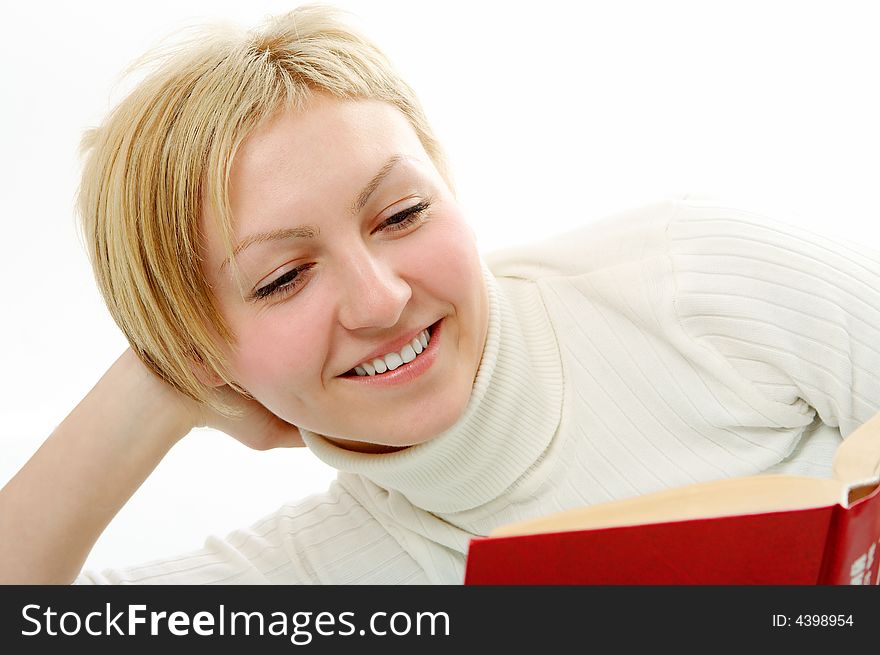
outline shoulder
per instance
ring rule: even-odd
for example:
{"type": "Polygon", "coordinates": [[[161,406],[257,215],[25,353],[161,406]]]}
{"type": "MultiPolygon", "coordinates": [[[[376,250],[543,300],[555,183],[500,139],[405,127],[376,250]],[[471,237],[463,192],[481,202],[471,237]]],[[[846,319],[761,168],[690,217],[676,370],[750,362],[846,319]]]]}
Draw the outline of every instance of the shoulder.
{"type": "Polygon", "coordinates": [[[685,243],[689,241],[699,244],[701,239],[708,239],[703,245],[713,250],[736,250],[762,244],[776,246],[779,255],[798,250],[808,250],[829,241],[828,237],[806,228],[805,221],[789,208],[767,199],[701,194],[689,194],[678,199],[677,210],[666,231],[672,252],[691,250],[685,243]]]}
{"type": "Polygon", "coordinates": [[[851,253],[865,250],[857,245],[831,239],[805,227],[805,222],[790,208],[770,199],[728,194],[684,193],[665,197],[598,217],[586,217],[581,227],[544,238],[535,242],[488,253],[483,257],[491,271],[498,277],[532,279],[582,275],[658,257],[671,257],[715,255],[732,257],[760,253],[764,260],[774,260],[839,258],[842,252],[851,253]]]}
{"type": "Polygon", "coordinates": [[[483,258],[496,277],[508,278],[537,279],[560,276],[574,276],[617,265],[624,261],[646,256],[662,246],[666,226],[677,210],[683,196],[671,196],[597,217],[585,217],[583,225],[575,229],[550,236],[532,243],[491,252],[483,258]]]}
{"type": "Polygon", "coordinates": [[[792,216],[781,208],[751,198],[693,193],[682,193],[668,196],[596,217],[585,217],[582,226],[531,243],[492,252],[484,256],[487,265],[497,277],[536,279],[559,276],[565,277],[585,274],[669,254],[671,247],[696,237],[723,234],[734,236],[751,234],[753,238],[765,239],[789,231],[783,221],[793,222],[792,216]]]}
{"type": "Polygon", "coordinates": [[[869,244],[856,243],[832,234],[832,218],[819,223],[771,201],[704,195],[690,195],[679,199],[677,211],[667,227],[667,245],[675,276],[686,287],[708,281],[713,273],[712,284],[725,284],[752,290],[760,282],[772,283],[780,294],[798,288],[807,299],[811,299],[819,288],[827,286],[843,287],[855,285],[866,291],[875,284],[880,268],[880,252],[869,244]]]}

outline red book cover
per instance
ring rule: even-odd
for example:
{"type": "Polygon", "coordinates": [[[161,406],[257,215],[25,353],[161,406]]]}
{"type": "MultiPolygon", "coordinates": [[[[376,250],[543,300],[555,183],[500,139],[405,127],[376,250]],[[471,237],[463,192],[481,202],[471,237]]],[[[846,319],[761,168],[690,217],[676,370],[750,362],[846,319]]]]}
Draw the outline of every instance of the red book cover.
{"type": "Polygon", "coordinates": [[[591,585],[880,584],[880,486],[880,415],[849,436],[835,453],[834,479],[787,476],[753,476],[703,483],[567,512],[507,526],[492,535],[471,540],[466,563],[465,585],[542,585],[587,584],[591,585]]]}
{"type": "Polygon", "coordinates": [[[658,585],[701,584],[824,584],[877,583],[880,554],[876,552],[880,538],[880,489],[875,488],[872,494],[847,510],[840,505],[808,509],[609,528],[473,539],[468,553],[465,584],[524,584],[658,585]]]}

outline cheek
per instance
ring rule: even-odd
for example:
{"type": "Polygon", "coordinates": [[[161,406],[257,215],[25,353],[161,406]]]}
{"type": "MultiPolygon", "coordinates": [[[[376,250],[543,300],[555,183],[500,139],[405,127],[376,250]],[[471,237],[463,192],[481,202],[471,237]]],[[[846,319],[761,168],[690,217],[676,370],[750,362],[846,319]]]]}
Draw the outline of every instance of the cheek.
{"type": "Polygon", "coordinates": [[[238,347],[234,362],[239,381],[251,392],[258,395],[266,391],[285,387],[290,388],[315,377],[320,369],[321,353],[319,335],[320,331],[315,323],[302,320],[302,316],[291,316],[297,313],[292,304],[275,307],[274,311],[238,331],[238,347]]]}
{"type": "Polygon", "coordinates": [[[445,221],[432,232],[430,246],[418,251],[418,256],[413,258],[412,265],[418,269],[426,287],[434,291],[438,296],[450,298],[464,295],[474,287],[475,279],[481,276],[478,252],[472,233],[462,219],[445,221]]]}

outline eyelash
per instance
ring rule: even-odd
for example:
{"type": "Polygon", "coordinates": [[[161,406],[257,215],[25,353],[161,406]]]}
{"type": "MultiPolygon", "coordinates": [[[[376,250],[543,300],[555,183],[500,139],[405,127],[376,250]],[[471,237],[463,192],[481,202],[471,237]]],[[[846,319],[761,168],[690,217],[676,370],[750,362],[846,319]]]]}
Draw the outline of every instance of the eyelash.
{"type": "MultiPolygon", "coordinates": [[[[304,279],[303,274],[312,268],[315,264],[308,264],[289,270],[265,286],[258,289],[253,292],[251,299],[255,301],[265,300],[276,295],[287,295],[299,287],[304,279]]],[[[426,199],[417,204],[393,215],[382,224],[390,226],[386,231],[394,232],[405,229],[422,220],[431,203],[426,199]]]]}

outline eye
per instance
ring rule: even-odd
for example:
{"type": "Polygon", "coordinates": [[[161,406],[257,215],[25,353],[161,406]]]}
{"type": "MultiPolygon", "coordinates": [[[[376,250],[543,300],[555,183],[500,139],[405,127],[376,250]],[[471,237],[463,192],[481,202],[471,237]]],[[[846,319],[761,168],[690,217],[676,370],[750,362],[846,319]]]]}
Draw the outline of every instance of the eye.
{"type": "Polygon", "coordinates": [[[276,295],[289,293],[299,287],[308,277],[306,274],[315,264],[307,264],[287,271],[267,284],[255,290],[251,296],[251,300],[257,301],[266,299],[276,295]]]}
{"type": "Polygon", "coordinates": [[[383,222],[380,228],[386,226],[383,231],[390,232],[402,230],[424,219],[427,211],[431,205],[430,200],[423,200],[417,204],[393,215],[383,222]]]}

